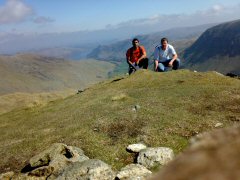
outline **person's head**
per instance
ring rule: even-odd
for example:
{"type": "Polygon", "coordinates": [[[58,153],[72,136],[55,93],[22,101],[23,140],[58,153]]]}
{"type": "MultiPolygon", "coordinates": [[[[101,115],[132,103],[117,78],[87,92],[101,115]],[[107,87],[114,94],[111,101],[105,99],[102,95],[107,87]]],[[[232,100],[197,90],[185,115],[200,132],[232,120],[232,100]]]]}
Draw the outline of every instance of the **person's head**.
{"type": "Polygon", "coordinates": [[[132,45],[135,47],[139,46],[139,40],[136,38],[135,37],[132,41],[132,45]]]}
{"type": "Polygon", "coordinates": [[[166,48],[168,44],[168,39],[166,38],[162,38],[161,40],[161,44],[163,49],[167,49],[166,48]]]}

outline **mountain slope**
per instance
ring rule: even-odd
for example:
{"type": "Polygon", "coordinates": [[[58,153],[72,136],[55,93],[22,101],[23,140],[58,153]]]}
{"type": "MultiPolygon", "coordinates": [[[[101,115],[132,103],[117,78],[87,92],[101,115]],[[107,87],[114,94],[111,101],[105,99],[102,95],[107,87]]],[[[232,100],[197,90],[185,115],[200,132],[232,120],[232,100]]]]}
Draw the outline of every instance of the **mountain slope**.
{"type": "Polygon", "coordinates": [[[211,28],[204,32],[199,38],[193,45],[186,49],[183,56],[185,60],[185,65],[200,70],[215,70],[219,71],[223,73],[231,72],[235,72],[240,73],[240,48],[239,50],[240,44],[240,20],[224,23],[211,28]]]}
{"type": "Polygon", "coordinates": [[[84,61],[78,62],[61,59],[46,57],[30,54],[20,54],[15,56],[0,56],[0,95],[13,93],[18,92],[43,92],[58,91],[83,88],[94,82],[98,82],[106,78],[109,71],[114,68],[114,65],[105,62],[93,61],[84,61]]]}
{"type": "Polygon", "coordinates": [[[179,153],[187,146],[189,138],[204,131],[208,131],[215,128],[215,123],[221,122],[225,127],[238,122],[240,115],[240,80],[220,75],[216,72],[200,73],[196,73],[185,70],[174,71],[163,73],[157,73],[145,70],[141,70],[130,76],[120,79],[114,79],[103,82],[91,87],[82,93],[60,100],[55,101],[43,107],[38,107],[19,110],[0,115],[0,161],[1,172],[12,170],[19,170],[27,163],[26,160],[42,151],[55,142],[62,142],[69,145],[73,145],[82,148],[88,157],[93,158],[100,159],[112,165],[114,169],[118,169],[129,163],[133,162],[133,157],[124,150],[128,145],[133,143],[142,142],[151,147],[162,146],[173,148],[175,153],[179,153]],[[141,108],[134,108],[137,104],[141,108]]]}

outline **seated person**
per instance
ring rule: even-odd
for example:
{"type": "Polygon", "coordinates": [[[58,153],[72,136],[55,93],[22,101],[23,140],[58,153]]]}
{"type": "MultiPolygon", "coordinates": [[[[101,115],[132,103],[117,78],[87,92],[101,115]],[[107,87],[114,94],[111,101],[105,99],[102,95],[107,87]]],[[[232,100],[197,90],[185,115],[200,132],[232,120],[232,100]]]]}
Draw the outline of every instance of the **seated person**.
{"type": "Polygon", "coordinates": [[[145,46],[140,46],[139,41],[139,40],[135,38],[135,39],[132,40],[132,44],[133,46],[127,50],[126,54],[126,58],[127,62],[129,65],[129,75],[134,72],[139,68],[147,69],[148,67],[148,60],[145,48],[143,47],[145,46]]]}
{"type": "Polygon", "coordinates": [[[162,38],[161,41],[161,45],[156,46],[155,49],[154,54],[155,68],[154,66],[155,71],[159,72],[163,72],[168,70],[168,67],[172,67],[173,70],[177,70],[178,69],[180,65],[180,61],[178,58],[178,56],[173,46],[169,44],[168,43],[168,39],[166,38],[162,38]]]}

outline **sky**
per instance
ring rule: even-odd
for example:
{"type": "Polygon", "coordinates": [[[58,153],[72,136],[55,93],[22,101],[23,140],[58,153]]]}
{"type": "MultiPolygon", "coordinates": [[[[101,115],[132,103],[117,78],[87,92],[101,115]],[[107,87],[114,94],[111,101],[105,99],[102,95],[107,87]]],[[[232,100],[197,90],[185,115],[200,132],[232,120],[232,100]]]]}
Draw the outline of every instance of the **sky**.
{"type": "Polygon", "coordinates": [[[240,0],[173,0],[0,0],[0,33],[7,33],[55,33],[81,31],[90,31],[115,28],[132,26],[134,24],[148,25],[154,23],[165,24],[169,21],[169,27],[176,25],[179,26],[178,22],[188,23],[188,25],[195,25],[197,20],[199,23],[204,23],[204,18],[207,24],[212,21],[225,21],[240,18],[240,0]],[[199,21],[194,16],[203,18],[199,21]]]}
{"type": "Polygon", "coordinates": [[[0,54],[8,54],[48,48],[61,47],[76,47],[85,46],[91,44],[100,45],[135,37],[138,35],[154,33],[178,27],[191,27],[207,24],[215,24],[240,19],[240,0],[0,0],[0,54]]]}

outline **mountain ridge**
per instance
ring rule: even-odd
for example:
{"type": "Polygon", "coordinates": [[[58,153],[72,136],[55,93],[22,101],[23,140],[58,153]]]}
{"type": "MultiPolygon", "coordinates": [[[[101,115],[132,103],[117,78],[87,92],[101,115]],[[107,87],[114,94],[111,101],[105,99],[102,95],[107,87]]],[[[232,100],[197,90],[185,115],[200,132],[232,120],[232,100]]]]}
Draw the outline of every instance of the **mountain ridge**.
{"type": "Polygon", "coordinates": [[[194,68],[197,70],[215,70],[223,73],[227,73],[231,72],[240,74],[240,52],[239,48],[240,44],[240,20],[236,20],[234,21],[228,22],[217,25],[207,30],[197,39],[193,45],[186,49],[183,54],[183,59],[184,57],[186,67],[190,68],[194,68]]]}

